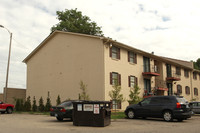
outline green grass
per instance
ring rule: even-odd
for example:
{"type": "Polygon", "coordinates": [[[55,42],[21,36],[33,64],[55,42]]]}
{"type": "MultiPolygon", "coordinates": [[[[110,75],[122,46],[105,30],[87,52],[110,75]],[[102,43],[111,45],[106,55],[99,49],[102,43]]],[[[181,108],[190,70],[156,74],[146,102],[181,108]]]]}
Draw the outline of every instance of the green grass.
{"type": "Polygon", "coordinates": [[[12,113],[21,114],[28,114],[41,115],[50,115],[50,113],[48,112],[35,112],[31,111],[29,112],[19,111],[15,111],[12,113]]]}
{"type": "Polygon", "coordinates": [[[127,116],[123,113],[125,112],[112,112],[111,115],[111,119],[123,119],[127,116]]]}

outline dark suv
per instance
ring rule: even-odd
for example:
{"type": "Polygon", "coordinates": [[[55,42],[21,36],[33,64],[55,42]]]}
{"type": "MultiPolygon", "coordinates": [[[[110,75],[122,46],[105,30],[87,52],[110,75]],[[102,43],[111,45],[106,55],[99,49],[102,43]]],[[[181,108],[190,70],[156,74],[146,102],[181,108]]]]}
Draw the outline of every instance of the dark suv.
{"type": "Polygon", "coordinates": [[[152,96],[154,97],[149,97],[144,99],[140,102],[139,103],[134,105],[130,105],[126,108],[125,113],[128,118],[132,118],[141,117],[145,118],[148,117],[162,118],[166,121],[173,121],[173,119],[178,119],[176,120],[181,121],[183,120],[191,117],[191,110],[189,106],[189,104],[186,99],[180,96],[152,96]]]}

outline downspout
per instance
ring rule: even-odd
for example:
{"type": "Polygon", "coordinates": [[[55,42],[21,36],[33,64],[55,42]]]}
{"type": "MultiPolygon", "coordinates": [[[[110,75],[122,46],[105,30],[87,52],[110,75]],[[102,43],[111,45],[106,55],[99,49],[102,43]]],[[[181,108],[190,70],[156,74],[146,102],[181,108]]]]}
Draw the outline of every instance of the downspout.
{"type": "Polygon", "coordinates": [[[190,78],[191,90],[191,101],[193,98],[193,90],[192,77],[192,72],[191,70],[190,78]]]}

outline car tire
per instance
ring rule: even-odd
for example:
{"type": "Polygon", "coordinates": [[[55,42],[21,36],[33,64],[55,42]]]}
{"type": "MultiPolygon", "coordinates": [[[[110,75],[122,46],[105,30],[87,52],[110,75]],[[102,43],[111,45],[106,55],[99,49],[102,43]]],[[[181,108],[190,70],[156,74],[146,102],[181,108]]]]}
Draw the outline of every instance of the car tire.
{"type": "Polygon", "coordinates": [[[177,118],[178,122],[182,122],[184,120],[182,119],[178,119],[177,118]]]}
{"type": "Polygon", "coordinates": [[[163,119],[168,122],[173,121],[173,116],[171,111],[165,111],[163,114],[163,119]]]}
{"type": "Polygon", "coordinates": [[[128,109],[127,116],[130,120],[131,119],[136,118],[134,110],[130,109],[129,111],[128,109]]]}
{"type": "Polygon", "coordinates": [[[6,109],[6,111],[8,114],[12,114],[13,110],[13,108],[9,107],[6,109]]]}
{"type": "Polygon", "coordinates": [[[59,117],[56,117],[58,121],[63,121],[63,118],[59,117]]]}

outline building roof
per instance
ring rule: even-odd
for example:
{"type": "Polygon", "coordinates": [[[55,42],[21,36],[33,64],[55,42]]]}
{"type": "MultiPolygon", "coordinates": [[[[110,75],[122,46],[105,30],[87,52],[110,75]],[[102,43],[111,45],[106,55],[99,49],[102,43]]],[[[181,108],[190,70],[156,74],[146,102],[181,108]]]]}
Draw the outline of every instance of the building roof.
{"type": "Polygon", "coordinates": [[[102,37],[98,36],[89,35],[77,33],[69,32],[60,31],[56,30],[46,38],[31,52],[23,61],[24,63],[28,63],[27,62],[34,54],[38,52],[38,50],[44,46],[46,42],[47,42],[54,36],[59,33],[65,34],[76,35],[86,37],[100,39],[105,43],[103,44],[111,44],[111,43],[118,46],[119,47],[126,49],[127,49],[136,53],[141,54],[143,55],[157,60],[160,61],[171,64],[181,67],[189,69],[193,69],[193,67],[192,62],[184,61],[170,58],[158,56],[151,53],[146,52],[135,48],[122,43],[116,41],[111,39],[111,38],[102,37]]]}

